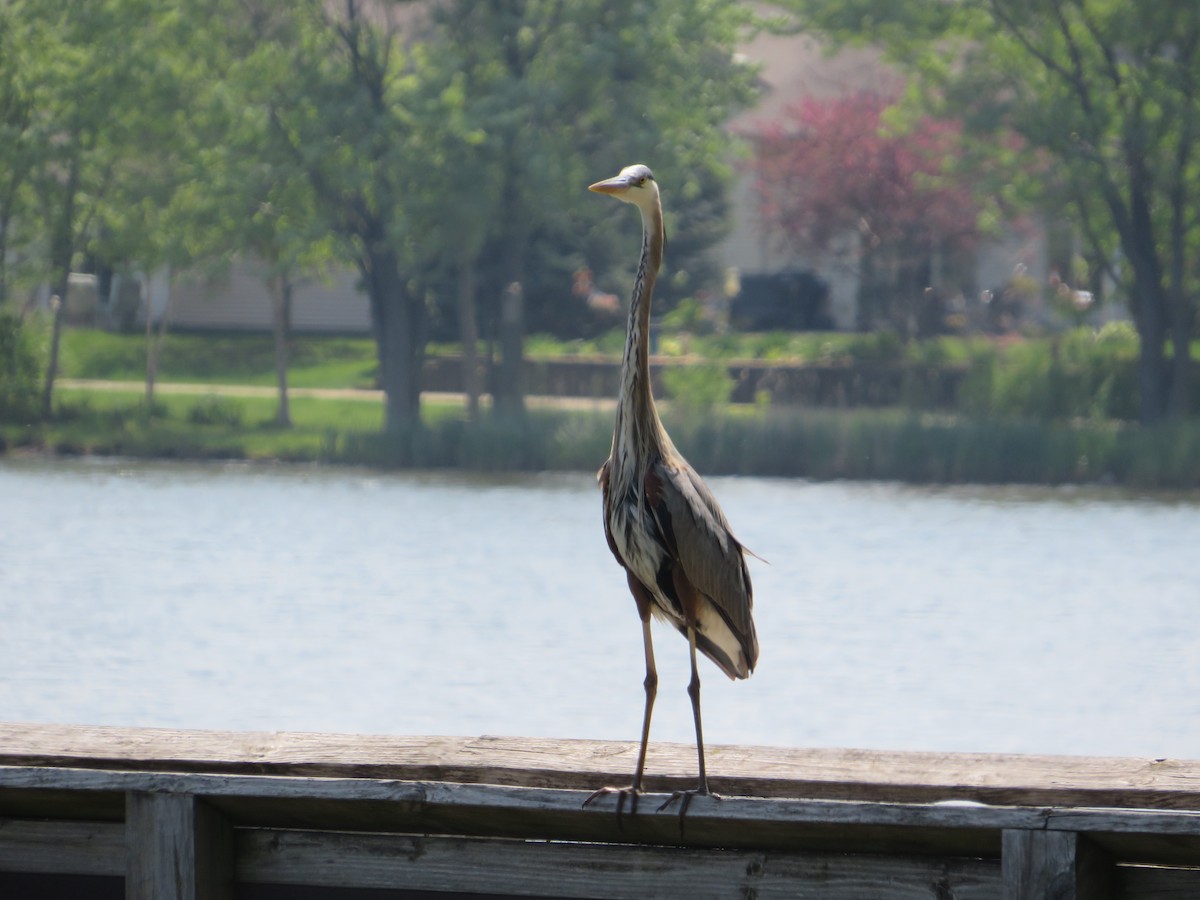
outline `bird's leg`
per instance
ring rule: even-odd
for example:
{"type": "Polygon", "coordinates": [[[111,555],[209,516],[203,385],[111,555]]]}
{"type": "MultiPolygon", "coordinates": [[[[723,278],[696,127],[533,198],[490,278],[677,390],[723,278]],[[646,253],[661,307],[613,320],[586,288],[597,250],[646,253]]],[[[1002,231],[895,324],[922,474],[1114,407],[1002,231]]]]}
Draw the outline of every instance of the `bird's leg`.
{"type": "Polygon", "coordinates": [[[627,788],[603,787],[596,791],[582,804],[587,806],[600,795],[617,794],[617,806],[618,822],[620,822],[626,798],[630,799],[630,814],[636,814],[638,798],[642,791],[642,783],[648,746],[652,713],[657,691],[658,679],[654,657],[650,624],[650,616],[648,607],[643,611],[639,602],[639,609],[642,613],[646,674],[644,682],[645,702],[640,745],[637,764],[632,785],[627,788]]]}
{"type": "Polygon", "coordinates": [[[700,694],[700,680],[697,667],[695,630],[693,626],[688,632],[690,653],[691,675],[687,691],[692,704],[698,756],[698,767],[699,775],[697,792],[706,795],[710,793],[707,780],[704,745],[702,731],[700,694]]]}
{"type": "Polygon", "coordinates": [[[634,802],[636,805],[636,794],[640,791],[648,748],[652,711],[656,696],[658,680],[653,650],[650,627],[650,621],[648,617],[643,620],[643,628],[646,671],[644,682],[645,702],[639,754],[632,789],[634,793],[634,802]]]}
{"type": "Polygon", "coordinates": [[[702,728],[700,698],[700,680],[698,672],[696,656],[696,634],[694,625],[689,625],[687,632],[689,641],[691,676],[687,691],[692,704],[697,746],[699,775],[697,788],[689,791],[675,791],[659,808],[659,812],[677,800],[681,801],[680,817],[681,823],[693,796],[699,795],[710,796],[716,799],[721,799],[709,790],[707,779],[702,728]]]}

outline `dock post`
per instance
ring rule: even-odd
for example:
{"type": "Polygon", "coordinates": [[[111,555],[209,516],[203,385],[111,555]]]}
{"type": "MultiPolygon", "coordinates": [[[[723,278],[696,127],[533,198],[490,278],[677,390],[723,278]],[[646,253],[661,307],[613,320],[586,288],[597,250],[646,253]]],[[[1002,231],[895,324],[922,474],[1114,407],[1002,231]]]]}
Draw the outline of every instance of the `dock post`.
{"type": "Polygon", "coordinates": [[[1113,867],[1105,852],[1085,837],[1075,832],[1019,829],[1005,829],[1002,834],[1002,857],[1001,862],[1004,900],[1108,900],[1112,897],[1113,867]]]}
{"type": "Polygon", "coordinates": [[[127,847],[126,900],[233,900],[233,846],[232,827],[217,810],[191,794],[129,792],[126,796],[126,833],[127,847]]]}

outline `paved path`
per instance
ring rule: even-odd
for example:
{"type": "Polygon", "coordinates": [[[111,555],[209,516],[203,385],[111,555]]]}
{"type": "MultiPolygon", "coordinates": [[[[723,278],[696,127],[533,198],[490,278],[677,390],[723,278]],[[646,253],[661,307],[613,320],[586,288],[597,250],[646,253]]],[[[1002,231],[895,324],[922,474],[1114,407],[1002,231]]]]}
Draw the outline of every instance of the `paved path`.
{"type": "MultiPolygon", "coordinates": [[[[157,382],[155,388],[156,394],[215,395],[235,397],[275,397],[278,391],[274,386],[157,382]]],[[[530,407],[606,411],[615,409],[615,400],[604,398],[529,396],[525,399],[530,407]]],[[[381,403],[384,395],[382,391],[367,389],[312,388],[297,387],[289,389],[289,398],[345,399],[381,403]]],[[[59,378],[56,383],[60,387],[86,390],[141,393],[146,389],[143,381],[126,381],[59,378]]],[[[439,403],[466,403],[466,395],[459,393],[435,392],[422,392],[422,398],[439,403]]],[[[490,397],[486,395],[482,399],[485,407],[490,404],[490,397]]]]}

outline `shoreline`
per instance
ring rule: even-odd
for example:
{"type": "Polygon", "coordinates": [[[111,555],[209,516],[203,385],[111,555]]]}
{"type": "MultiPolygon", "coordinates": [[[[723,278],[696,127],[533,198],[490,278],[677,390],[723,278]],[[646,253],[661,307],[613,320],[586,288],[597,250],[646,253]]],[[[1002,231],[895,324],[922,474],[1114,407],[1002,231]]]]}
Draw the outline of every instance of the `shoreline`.
{"type": "MultiPolygon", "coordinates": [[[[466,402],[461,394],[424,394],[422,426],[399,434],[382,433],[382,394],[354,389],[300,388],[289,390],[294,426],[286,429],[274,424],[276,388],[264,386],[165,383],[157,386],[155,410],[146,412],[141,382],[63,381],[57,417],[47,421],[0,425],[0,454],[208,461],[301,463],[393,469],[493,472],[595,472],[610,450],[613,401],[570,398],[529,398],[527,415],[516,421],[486,415],[469,422],[462,413],[466,402]]],[[[1185,422],[1157,429],[1087,419],[1068,423],[969,418],[889,409],[828,410],[725,407],[691,415],[663,404],[669,430],[680,451],[705,476],[736,475],[821,481],[843,480],[934,485],[1114,486],[1136,491],[1200,491],[1200,423],[1185,422]]]]}

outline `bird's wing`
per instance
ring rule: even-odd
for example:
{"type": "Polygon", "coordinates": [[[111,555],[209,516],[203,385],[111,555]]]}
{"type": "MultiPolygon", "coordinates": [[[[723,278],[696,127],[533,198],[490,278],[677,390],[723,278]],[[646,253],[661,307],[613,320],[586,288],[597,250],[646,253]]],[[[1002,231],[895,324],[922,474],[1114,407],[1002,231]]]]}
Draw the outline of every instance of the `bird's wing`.
{"type": "MultiPolygon", "coordinates": [[[[603,463],[597,474],[597,478],[602,494],[603,509],[607,510],[609,506],[609,478],[611,458],[603,463]]],[[[605,537],[610,550],[617,561],[624,567],[624,562],[618,550],[610,529],[608,515],[603,515],[605,537]]]]}
{"type": "Polygon", "coordinates": [[[709,489],[689,465],[681,460],[676,463],[662,461],[652,468],[652,477],[657,483],[655,514],[669,546],[692,585],[712,601],[737,635],[746,643],[755,642],[752,618],[752,588],[741,545],[733,535],[727,520],[709,489]]]}

